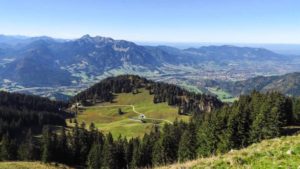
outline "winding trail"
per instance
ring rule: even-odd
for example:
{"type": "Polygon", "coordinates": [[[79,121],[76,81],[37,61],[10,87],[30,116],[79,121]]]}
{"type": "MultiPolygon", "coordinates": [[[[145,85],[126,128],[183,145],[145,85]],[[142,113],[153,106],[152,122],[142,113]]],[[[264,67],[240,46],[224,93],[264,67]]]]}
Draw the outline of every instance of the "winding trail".
{"type": "MultiPolygon", "coordinates": [[[[136,110],[134,105],[110,105],[108,106],[94,106],[88,107],[84,106],[80,106],[80,108],[84,108],[99,107],[109,107],[107,108],[112,107],[131,107],[134,113],[138,114],[140,118],[142,115],[143,117],[143,119],[155,120],[159,121],[162,121],[172,124],[174,123],[168,120],[162,119],[148,118],[144,115],[146,114],[141,113],[136,110]]],[[[132,120],[137,121],[137,119],[131,118],[128,119],[132,120]]],[[[141,121],[140,119],[139,121],[141,121]]]]}

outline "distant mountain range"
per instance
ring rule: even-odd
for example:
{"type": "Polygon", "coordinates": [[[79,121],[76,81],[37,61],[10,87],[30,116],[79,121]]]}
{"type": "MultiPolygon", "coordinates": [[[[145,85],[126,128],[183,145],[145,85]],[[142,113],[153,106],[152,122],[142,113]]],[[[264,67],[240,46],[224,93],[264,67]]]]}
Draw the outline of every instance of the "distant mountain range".
{"type": "Polygon", "coordinates": [[[234,80],[243,80],[254,77],[258,75],[267,75],[282,74],[295,71],[300,71],[300,61],[299,57],[278,54],[268,50],[260,48],[239,47],[231,46],[207,46],[195,48],[180,49],[168,46],[144,46],[123,40],[115,40],[111,38],[97,36],[93,37],[86,35],[78,39],[72,40],[56,39],[49,37],[38,37],[6,36],[2,35],[0,38],[0,80],[1,89],[12,91],[21,91],[34,88],[35,92],[39,92],[45,89],[37,89],[33,87],[47,88],[47,93],[43,94],[49,96],[49,92],[57,93],[61,86],[67,86],[74,87],[74,91],[68,92],[67,95],[75,95],[71,92],[78,92],[78,88],[81,90],[108,76],[112,76],[122,74],[136,74],[157,80],[166,81],[172,83],[185,83],[177,79],[184,78],[195,80],[200,79],[207,79],[227,81],[234,80]],[[47,87],[54,88],[50,91],[47,87]]]}
{"type": "Polygon", "coordinates": [[[16,46],[14,47],[25,45],[33,42],[39,40],[52,41],[56,41],[61,42],[68,41],[65,39],[58,39],[46,36],[32,37],[18,35],[14,36],[0,35],[0,44],[3,45],[7,45],[16,46]]]}
{"type": "Polygon", "coordinates": [[[78,82],[82,77],[77,77],[76,74],[84,73],[87,76],[97,76],[108,70],[124,66],[131,66],[142,67],[145,69],[152,71],[158,70],[165,63],[178,63],[178,58],[172,58],[172,56],[158,48],[154,48],[139,46],[131,42],[120,40],[114,40],[110,38],[98,37],[93,38],[87,35],[79,39],[65,42],[59,42],[52,39],[39,39],[21,47],[7,47],[1,50],[1,57],[3,58],[8,57],[15,60],[6,64],[0,71],[0,78],[7,79],[17,82],[26,87],[35,86],[71,85],[73,80],[78,82]]]}

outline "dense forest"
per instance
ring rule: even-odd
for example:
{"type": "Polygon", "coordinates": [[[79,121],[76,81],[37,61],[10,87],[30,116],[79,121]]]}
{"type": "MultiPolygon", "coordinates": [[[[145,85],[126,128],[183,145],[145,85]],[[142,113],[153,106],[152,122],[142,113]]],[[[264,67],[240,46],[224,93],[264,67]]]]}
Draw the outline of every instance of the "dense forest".
{"type": "Polygon", "coordinates": [[[199,157],[203,157],[226,152],[232,149],[239,149],[260,141],[264,139],[272,138],[287,134],[284,127],[299,123],[300,107],[300,100],[295,98],[290,98],[278,93],[268,93],[264,94],[254,91],[249,95],[241,96],[239,100],[230,105],[225,105],[221,108],[200,115],[194,113],[190,122],[175,121],[173,124],[165,124],[161,130],[155,126],[151,133],[147,134],[142,138],[135,138],[127,139],[120,136],[118,139],[113,139],[111,134],[103,134],[97,130],[93,124],[91,124],[88,131],[85,123],[79,124],[74,119],[75,127],[70,130],[66,130],[65,127],[60,127],[59,131],[53,131],[48,125],[44,125],[42,135],[40,139],[34,137],[30,129],[28,130],[24,140],[20,141],[20,146],[17,146],[15,142],[8,132],[2,136],[0,151],[0,160],[40,160],[44,162],[59,162],[74,166],[79,166],[92,169],[107,168],[117,169],[128,168],[142,168],[168,164],[179,161],[181,162],[199,157]]]}
{"type": "Polygon", "coordinates": [[[44,125],[65,125],[65,118],[66,114],[63,110],[68,106],[67,103],[61,102],[52,101],[46,98],[21,94],[4,92],[0,92],[0,139],[4,135],[8,135],[11,137],[20,137],[20,135],[25,135],[24,131],[27,131],[28,129],[37,130],[41,129],[44,125]]]}
{"type": "Polygon", "coordinates": [[[92,104],[98,102],[113,102],[114,94],[121,93],[138,93],[138,89],[143,88],[148,89],[149,93],[154,95],[153,103],[167,102],[169,105],[178,106],[179,108],[178,112],[181,114],[193,114],[191,113],[201,114],[201,112],[209,112],[214,109],[219,108],[223,105],[222,102],[213,96],[202,94],[198,94],[190,92],[175,85],[165,83],[161,82],[155,82],[138,76],[132,75],[122,75],[120,76],[107,78],[98,83],[73,97],[71,101],[74,102],[80,102],[84,104],[92,104]]]}

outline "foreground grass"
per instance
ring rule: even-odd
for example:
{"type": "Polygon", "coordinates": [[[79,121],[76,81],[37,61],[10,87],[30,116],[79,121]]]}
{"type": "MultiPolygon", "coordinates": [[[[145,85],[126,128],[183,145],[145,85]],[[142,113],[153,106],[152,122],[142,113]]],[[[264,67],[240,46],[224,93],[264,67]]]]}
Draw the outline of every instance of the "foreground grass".
{"type": "Polygon", "coordinates": [[[300,133],[299,135],[293,136],[284,137],[268,140],[263,141],[260,143],[254,144],[244,149],[240,150],[235,150],[223,155],[215,156],[208,158],[202,158],[192,161],[187,162],[182,164],[176,164],[169,166],[159,168],[162,169],[186,169],[190,168],[195,169],[225,169],[229,168],[236,169],[294,169],[300,169],[300,133]]]}
{"type": "MultiPolygon", "coordinates": [[[[178,115],[178,111],[177,107],[173,107],[166,104],[168,103],[163,103],[153,104],[153,95],[150,95],[148,91],[144,89],[140,89],[140,93],[137,94],[127,93],[118,94],[115,99],[113,103],[105,103],[96,105],[86,108],[83,112],[78,115],[77,119],[79,123],[84,121],[88,126],[92,121],[99,130],[105,133],[111,132],[114,138],[116,138],[120,135],[128,137],[142,137],[145,133],[150,132],[155,125],[162,125],[166,122],[163,120],[167,120],[172,122],[176,119],[181,120],[188,121],[189,116],[178,115]],[[137,119],[139,115],[132,111],[132,107],[128,106],[120,107],[96,107],[99,106],[115,106],[118,105],[133,105],[137,111],[143,114],[148,118],[159,119],[163,119],[161,120],[146,120],[146,123],[143,123],[137,119]],[[121,108],[124,113],[123,115],[118,115],[118,109],[121,108]]],[[[73,126],[74,124],[67,123],[69,126],[73,126]]]]}
{"type": "Polygon", "coordinates": [[[0,168],[3,169],[73,169],[69,167],[64,165],[58,164],[59,165],[51,164],[46,164],[39,162],[0,162],[0,168]]]}

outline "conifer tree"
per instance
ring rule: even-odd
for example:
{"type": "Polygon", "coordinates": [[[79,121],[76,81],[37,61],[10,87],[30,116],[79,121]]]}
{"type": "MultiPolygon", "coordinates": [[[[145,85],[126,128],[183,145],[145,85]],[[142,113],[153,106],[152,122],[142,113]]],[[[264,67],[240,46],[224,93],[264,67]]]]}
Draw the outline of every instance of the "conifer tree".
{"type": "Polygon", "coordinates": [[[176,161],[177,159],[177,155],[179,139],[181,138],[176,137],[177,135],[177,133],[175,133],[174,126],[167,124],[166,124],[163,129],[162,140],[161,139],[161,144],[163,148],[162,151],[163,151],[163,155],[164,159],[163,161],[166,163],[172,163],[176,161]]]}
{"type": "Polygon", "coordinates": [[[31,129],[29,129],[26,135],[24,143],[21,144],[18,151],[18,155],[19,159],[27,161],[30,161],[36,159],[36,153],[35,155],[36,151],[35,146],[33,140],[31,129]]]}
{"type": "Polygon", "coordinates": [[[114,155],[114,159],[116,166],[117,169],[125,169],[127,165],[126,161],[125,146],[125,142],[122,138],[121,135],[115,142],[114,155]]]}
{"type": "Polygon", "coordinates": [[[43,162],[47,163],[52,161],[53,159],[53,147],[51,137],[52,137],[51,132],[48,126],[46,126],[43,128],[42,145],[42,154],[41,158],[43,162]]]}
{"type": "Polygon", "coordinates": [[[102,159],[101,152],[101,146],[98,144],[94,144],[91,149],[88,155],[88,158],[87,163],[88,169],[100,169],[102,166],[102,161],[101,157],[102,159]]]}
{"type": "Polygon", "coordinates": [[[96,130],[95,124],[92,122],[91,124],[90,122],[89,130],[93,132],[94,131],[96,130]]]}
{"type": "Polygon", "coordinates": [[[202,125],[198,127],[197,136],[197,144],[198,142],[197,148],[197,152],[198,156],[208,156],[215,153],[216,148],[217,138],[215,132],[216,134],[216,125],[214,121],[213,120],[211,121],[204,121],[202,125]]]}
{"type": "Polygon", "coordinates": [[[293,113],[293,124],[299,124],[300,122],[300,98],[293,98],[292,103],[293,111],[292,109],[293,113]]]}
{"type": "Polygon", "coordinates": [[[72,137],[70,134],[71,142],[71,146],[73,161],[75,163],[80,161],[80,144],[79,140],[80,138],[79,133],[79,129],[77,121],[76,120],[75,127],[73,129],[72,133],[72,137]]]}
{"type": "Polygon", "coordinates": [[[190,129],[185,130],[181,138],[179,145],[178,154],[178,158],[180,162],[182,162],[193,159],[196,157],[196,143],[195,132],[193,127],[188,128],[190,129]]]}
{"type": "Polygon", "coordinates": [[[92,142],[90,142],[89,137],[89,136],[88,132],[84,129],[80,129],[79,132],[79,160],[81,164],[84,164],[86,161],[87,156],[89,152],[89,150],[91,147],[92,142]]]}
{"type": "Polygon", "coordinates": [[[114,169],[116,165],[114,162],[114,153],[115,153],[113,137],[112,137],[111,133],[108,133],[105,138],[102,152],[103,161],[102,161],[104,169],[105,168],[107,168],[114,169]]]}
{"type": "Polygon", "coordinates": [[[70,156],[69,151],[70,151],[69,149],[67,137],[66,132],[64,127],[61,127],[60,131],[59,132],[60,135],[58,136],[57,151],[58,161],[64,163],[68,163],[69,161],[69,154],[70,156]]]}
{"type": "Polygon", "coordinates": [[[129,168],[129,166],[132,160],[134,145],[134,140],[132,137],[127,144],[125,151],[126,152],[125,156],[126,160],[126,167],[129,168]]]}
{"type": "Polygon", "coordinates": [[[153,166],[164,165],[166,164],[163,152],[163,147],[161,143],[161,140],[157,140],[155,143],[153,148],[152,163],[153,166]]]}
{"type": "Polygon", "coordinates": [[[16,154],[15,156],[14,148],[15,148],[10,137],[8,133],[6,133],[2,138],[0,150],[0,160],[5,161],[9,160],[13,160],[16,159],[16,154]]]}
{"type": "Polygon", "coordinates": [[[140,165],[143,167],[151,167],[152,165],[152,154],[153,146],[154,146],[153,144],[155,143],[153,139],[155,139],[156,138],[151,138],[151,135],[145,134],[142,141],[140,151],[140,165]]]}
{"type": "Polygon", "coordinates": [[[133,140],[133,146],[132,155],[132,159],[130,163],[130,168],[139,168],[141,160],[140,159],[140,140],[137,138],[133,140]]]}
{"type": "Polygon", "coordinates": [[[118,110],[118,114],[121,115],[123,114],[122,109],[120,107],[118,110]]]}

